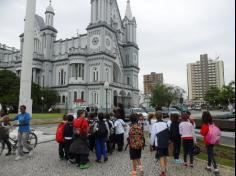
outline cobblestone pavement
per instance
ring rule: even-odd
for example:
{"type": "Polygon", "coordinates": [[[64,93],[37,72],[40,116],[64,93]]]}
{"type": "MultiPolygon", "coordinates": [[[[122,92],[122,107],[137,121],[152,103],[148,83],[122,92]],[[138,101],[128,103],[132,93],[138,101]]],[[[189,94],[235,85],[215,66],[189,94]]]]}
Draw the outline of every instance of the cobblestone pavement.
{"type": "MultiPolygon", "coordinates": [[[[14,161],[14,156],[8,157],[0,156],[0,176],[128,176],[131,169],[131,165],[129,160],[129,156],[128,152],[120,153],[114,153],[112,157],[109,158],[109,162],[105,164],[96,164],[93,162],[95,158],[94,154],[91,154],[90,158],[92,162],[92,167],[88,170],[82,171],[74,165],[69,164],[64,161],[59,161],[57,153],[57,149],[58,147],[56,142],[50,142],[48,143],[40,144],[37,148],[33,157],[34,158],[30,158],[26,157],[22,160],[18,162],[14,161]]],[[[186,168],[180,166],[176,166],[172,164],[169,165],[169,170],[168,176],[212,176],[212,174],[206,172],[202,169],[205,167],[205,163],[198,161],[194,169],[186,168]]],[[[145,151],[142,158],[145,171],[145,176],[159,176],[159,165],[155,162],[154,157],[149,151],[145,151]]],[[[227,169],[221,169],[221,176],[234,176],[236,171],[227,169]]]]}

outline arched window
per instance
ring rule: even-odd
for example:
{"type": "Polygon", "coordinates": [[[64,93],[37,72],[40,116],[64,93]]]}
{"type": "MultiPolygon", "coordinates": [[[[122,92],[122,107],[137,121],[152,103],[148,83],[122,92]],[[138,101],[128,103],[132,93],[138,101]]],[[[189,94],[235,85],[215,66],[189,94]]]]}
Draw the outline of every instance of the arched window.
{"type": "Polygon", "coordinates": [[[92,103],[93,105],[97,105],[98,103],[98,93],[97,92],[93,92],[92,95],[92,103]]]}
{"type": "Polygon", "coordinates": [[[76,101],[78,97],[77,96],[77,91],[74,91],[74,103],[76,101]]]}
{"type": "Polygon", "coordinates": [[[63,94],[62,99],[62,103],[65,103],[66,102],[66,98],[63,94]]]}
{"type": "Polygon", "coordinates": [[[61,72],[60,75],[61,76],[60,81],[60,85],[63,85],[64,83],[64,70],[63,69],[59,72],[61,72]]]}
{"type": "Polygon", "coordinates": [[[97,68],[95,68],[97,67],[93,68],[93,81],[98,81],[99,77],[99,73],[97,68]]]}
{"type": "Polygon", "coordinates": [[[81,95],[81,99],[84,100],[84,92],[82,90],[81,95]]]}

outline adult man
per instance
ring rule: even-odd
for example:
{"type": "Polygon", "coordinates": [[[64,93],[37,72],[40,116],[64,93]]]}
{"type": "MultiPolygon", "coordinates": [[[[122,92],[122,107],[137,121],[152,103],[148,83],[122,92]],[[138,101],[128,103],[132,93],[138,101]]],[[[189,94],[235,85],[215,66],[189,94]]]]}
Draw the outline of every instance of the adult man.
{"type": "Polygon", "coordinates": [[[30,125],[31,116],[30,114],[26,112],[26,107],[25,105],[21,105],[20,108],[20,114],[19,114],[13,119],[10,121],[18,121],[18,125],[16,126],[19,126],[18,133],[18,151],[17,156],[15,160],[17,161],[21,159],[22,159],[23,155],[24,156],[23,152],[23,148],[26,148],[29,152],[29,156],[32,156],[33,154],[33,148],[27,143],[28,137],[29,139],[30,125]]]}

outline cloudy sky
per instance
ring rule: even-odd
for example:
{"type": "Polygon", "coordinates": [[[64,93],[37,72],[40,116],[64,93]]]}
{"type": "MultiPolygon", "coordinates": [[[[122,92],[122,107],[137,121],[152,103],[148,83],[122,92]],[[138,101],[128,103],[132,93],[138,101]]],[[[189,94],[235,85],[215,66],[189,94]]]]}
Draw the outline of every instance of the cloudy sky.
{"type": "MultiPolygon", "coordinates": [[[[225,75],[226,83],[235,79],[235,0],[131,0],[131,5],[133,14],[136,18],[138,25],[138,42],[140,49],[140,65],[141,69],[140,80],[140,89],[143,89],[143,75],[152,72],[160,72],[164,73],[165,83],[177,84],[187,90],[187,85],[186,64],[198,60],[200,55],[207,52],[211,58],[215,58],[219,55],[225,62],[225,75]]],[[[56,13],[55,20],[55,27],[59,30],[58,38],[68,38],[76,36],[76,30],[79,29],[80,33],[86,33],[85,29],[89,23],[90,17],[90,0],[53,0],[53,5],[56,13]]],[[[0,43],[2,43],[19,48],[19,36],[23,30],[26,0],[0,0],[0,43]]],[[[45,10],[50,0],[37,0],[37,14],[44,16],[45,10]]],[[[120,8],[121,15],[124,16],[126,3],[126,0],[117,0],[120,8]]]]}

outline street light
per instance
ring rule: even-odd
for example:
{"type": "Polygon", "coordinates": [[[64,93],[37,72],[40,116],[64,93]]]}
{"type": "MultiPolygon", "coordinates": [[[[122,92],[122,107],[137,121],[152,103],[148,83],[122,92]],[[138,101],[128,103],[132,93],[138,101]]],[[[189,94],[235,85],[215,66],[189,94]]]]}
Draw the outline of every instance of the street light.
{"type": "Polygon", "coordinates": [[[106,91],[106,113],[108,113],[108,94],[109,86],[110,88],[109,82],[106,81],[104,84],[104,87],[106,91]]]}
{"type": "Polygon", "coordinates": [[[42,114],[44,111],[44,97],[41,97],[42,103],[42,114]]]}

